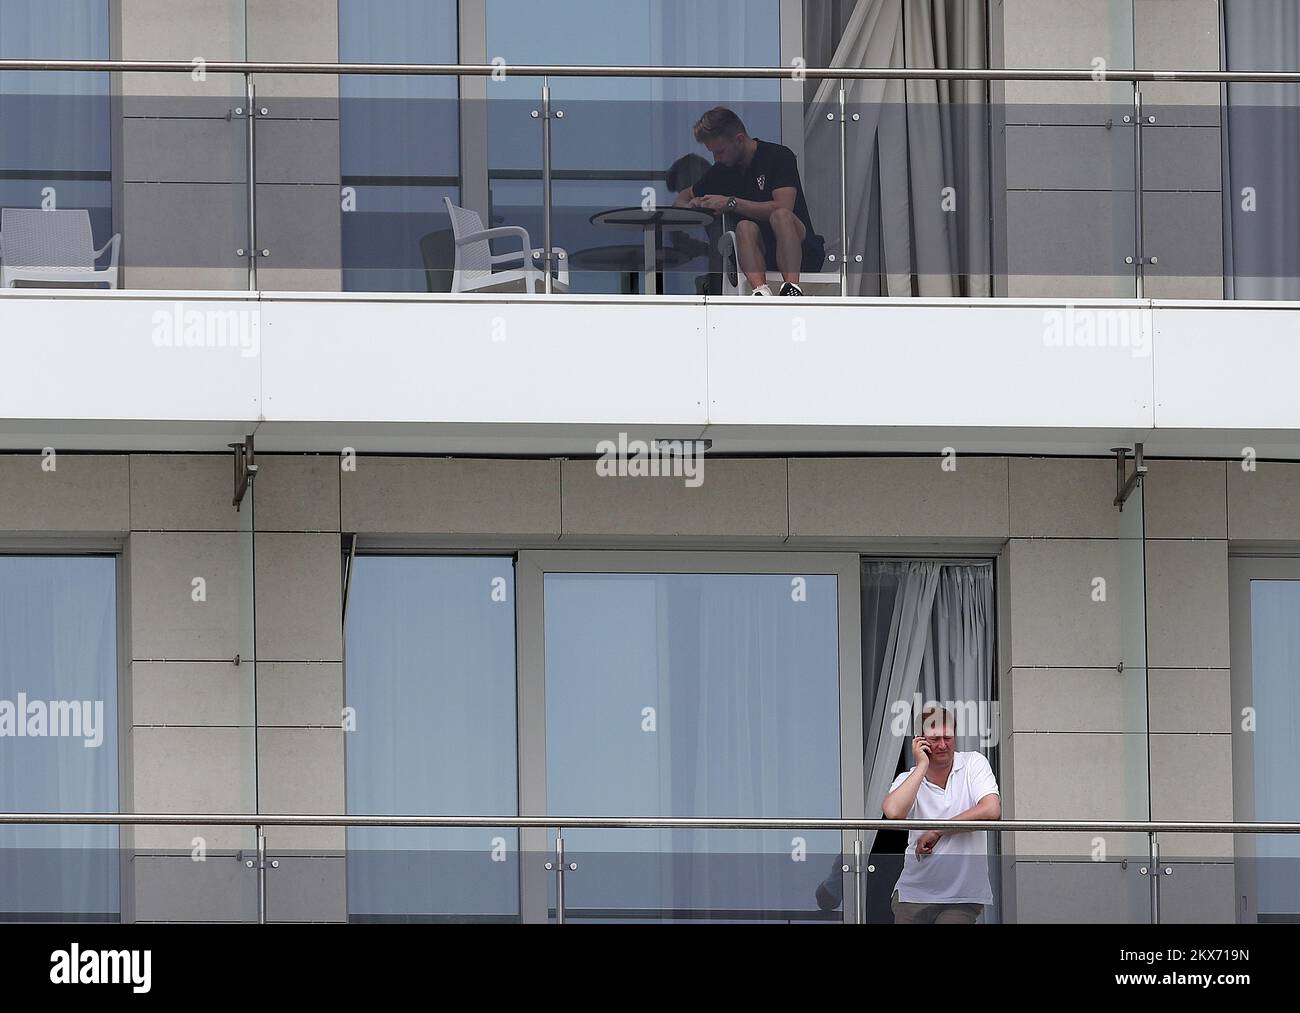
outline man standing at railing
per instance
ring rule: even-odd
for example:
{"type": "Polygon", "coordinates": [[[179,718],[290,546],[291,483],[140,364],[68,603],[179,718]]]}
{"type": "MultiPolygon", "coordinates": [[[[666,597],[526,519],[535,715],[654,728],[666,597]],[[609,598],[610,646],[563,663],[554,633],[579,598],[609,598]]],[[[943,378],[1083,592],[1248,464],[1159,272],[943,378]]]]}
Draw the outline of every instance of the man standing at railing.
{"type": "Polygon", "coordinates": [[[731,216],[736,222],[735,233],[739,265],[757,296],[772,296],[765,272],[774,264],[783,276],[782,296],[801,296],[800,274],[819,272],[825,259],[824,240],[814,233],[795,155],[788,147],[750,137],[736,112],[719,106],[706,112],[694,127],[694,137],[712,153],[715,163],[697,183],[678,194],[675,205],[700,208],[731,216]]]}
{"type": "MultiPolygon", "coordinates": [[[[914,768],[896,777],[882,805],[886,819],[964,820],[996,820],[1001,818],[1000,794],[989,762],[978,752],[955,752],[956,720],[947,709],[931,706],[922,711],[922,735],[913,739],[914,768]]],[[[897,883],[892,905],[896,923],[975,923],[984,905],[992,904],[985,831],[964,831],[956,826],[951,830],[910,831],[903,871],[897,883]]]]}

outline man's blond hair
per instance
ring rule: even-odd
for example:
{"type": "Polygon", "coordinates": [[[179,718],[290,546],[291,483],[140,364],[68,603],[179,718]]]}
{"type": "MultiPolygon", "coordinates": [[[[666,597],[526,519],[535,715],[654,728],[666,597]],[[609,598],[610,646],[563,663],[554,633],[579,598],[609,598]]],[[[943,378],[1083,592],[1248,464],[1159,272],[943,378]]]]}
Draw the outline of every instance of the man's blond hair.
{"type": "Polygon", "coordinates": [[[706,112],[694,126],[693,130],[696,141],[702,143],[717,138],[731,138],[741,133],[747,133],[744,123],[735,112],[725,106],[718,106],[706,112]]]}

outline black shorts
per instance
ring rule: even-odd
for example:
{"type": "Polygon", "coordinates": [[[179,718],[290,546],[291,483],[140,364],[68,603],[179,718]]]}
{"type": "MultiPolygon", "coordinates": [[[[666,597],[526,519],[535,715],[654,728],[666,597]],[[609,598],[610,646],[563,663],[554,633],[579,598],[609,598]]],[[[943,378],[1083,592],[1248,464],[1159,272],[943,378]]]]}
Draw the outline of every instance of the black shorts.
{"type": "MultiPolygon", "coordinates": [[[[805,235],[803,243],[803,253],[799,273],[808,274],[820,272],[825,262],[825,242],[823,237],[810,234],[805,235]]],[[[776,237],[769,225],[759,223],[759,228],[763,239],[766,267],[768,271],[779,271],[776,255],[776,237]]]]}

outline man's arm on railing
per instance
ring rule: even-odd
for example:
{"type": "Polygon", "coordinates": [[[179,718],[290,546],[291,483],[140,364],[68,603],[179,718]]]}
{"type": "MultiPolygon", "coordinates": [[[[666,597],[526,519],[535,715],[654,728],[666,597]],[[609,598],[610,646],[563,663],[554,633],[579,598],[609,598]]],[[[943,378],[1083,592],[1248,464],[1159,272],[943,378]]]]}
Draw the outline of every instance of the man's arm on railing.
{"type": "MultiPolygon", "coordinates": [[[[1001,818],[1000,794],[994,774],[986,758],[974,752],[969,759],[971,766],[969,772],[972,779],[973,793],[977,799],[976,804],[965,811],[954,816],[953,820],[997,820],[1001,818]]],[[[951,830],[941,830],[940,834],[969,831],[955,828],[951,830]]]]}
{"type": "MultiPolygon", "coordinates": [[[[952,821],[975,820],[999,820],[1001,816],[1000,796],[995,792],[984,796],[972,807],[952,817],[952,821]]],[[[965,828],[954,828],[950,830],[944,829],[937,833],[944,834],[959,832],[971,832],[965,828]]]]}

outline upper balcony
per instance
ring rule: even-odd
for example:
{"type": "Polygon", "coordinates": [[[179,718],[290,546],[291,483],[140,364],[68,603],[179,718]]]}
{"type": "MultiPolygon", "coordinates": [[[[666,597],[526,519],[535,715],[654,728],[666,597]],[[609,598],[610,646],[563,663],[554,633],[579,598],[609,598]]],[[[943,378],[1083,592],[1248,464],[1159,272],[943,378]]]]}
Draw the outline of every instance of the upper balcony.
{"type": "MultiPolygon", "coordinates": [[[[0,207],[12,211],[5,286],[42,284],[27,271],[97,255],[98,283],[129,289],[379,292],[559,291],[574,294],[745,294],[754,263],[738,265],[729,235],[756,213],[751,207],[673,210],[690,196],[739,197],[795,186],[808,293],[821,296],[1099,298],[1300,299],[1300,72],[806,68],[212,63],[0,60],[0,207]],[[797,176],[771,180],[766,153],[753,171],[708,172],[714,156],[692,133],[703,112],[718,106],[735,110],[749,137],[786,146],[797,159],[797,176]],[[89,249],[25,244],[17,209],[86,211],[89,249]]],[[[762,267],[777,272],[776,250],[767,248],[762,267]]]]}
{"type": "Polygon", "coordinates": [[[45,434],[86,447],[206,449],[255,429],[268,448],[582,453],[615,428],[705,438],[730,451],[929,451],[961,438],[965,450],[1084,453],[1145,439],[1151,452],[1237,455],[1245,445],[1276,456],[1300,457],[1300,415],[1283,380],[1300,366],[1300,143],[1300,72],[1054,70],[333,64],[0,60],[0,325],[10,344],[3,443],[22,447],[45,434]],[[776,252],[745,248],[746,209],[685,208],[710,163],[692,128],[705,109],[732,108],[751,137],[782,143],[798,161],[803,299],[750,300],[753,275],[778,269],[776,252]]]}

